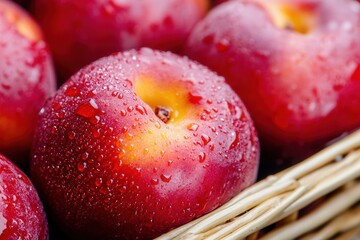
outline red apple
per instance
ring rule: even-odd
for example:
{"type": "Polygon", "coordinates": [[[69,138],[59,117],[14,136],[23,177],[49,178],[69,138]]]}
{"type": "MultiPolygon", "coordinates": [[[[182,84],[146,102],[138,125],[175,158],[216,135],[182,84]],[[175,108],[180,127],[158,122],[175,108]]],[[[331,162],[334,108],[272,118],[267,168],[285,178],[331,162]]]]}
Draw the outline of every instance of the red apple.
{"type": "Polygon", "coordinates": [[[19,239],[31,239],[44,240],[48,239],[48,233],[46,217],[42,205],[35,189],[26,175],[11,162],[0,154],[0,239],[8,240],[19,239]]]}
{"type": "Polygon", "coordinates": [[[36,133],[31,169],[31,176],[57,224],[67,233],[77,239],[122,239],[151,238],[193,219],[217,207],[255,181],[258,162],[258,140],[249,115],[238,96],[233,92],[223,79],[199,64],[173,54],[141,49],[113,55],[97,61],[81,70],[67,81],[41,111],[41,118],[36,133]]]}
{"type": "Polygon", "coordinates": [[[244,102],[254,120],[264,147],[273,152],[278,148],[284,154],[290,155],[296,158],[302,150],[323,144],[331,139],[360,126],[360,21],[360,4],[353,0],[307,0],[287,1],[283,0],[261,1],[239,1],[223,3],[212,10],[195,28],[186,45],[186,54],[211,68],[225,77],[244,102]]]}
{"type": "Polygon", "coordinates": [[[34,14],[42,26],[52,51],[62,80],[66,80],[72,74],[83,66],[101,57],[117,51],[147,46],[156,49],[177,51],[181,49],[194,24],[205,15],[208,7],[208,0],[162,0],[161,3],[157,0],[77,0],[34,0],[34,14]]]}
{"type": "Polygon", "coordinates": [[[13,3],[5,0],[0,2],[0,110],[0,151],[12,159],[21,166],[25,165],[27,161],[26,157],[31,145],[33,134],[38,113],[46,98],[55,93],[55,84],[54,71],[49,53],[38,26],[22,9],[13,3]]]}

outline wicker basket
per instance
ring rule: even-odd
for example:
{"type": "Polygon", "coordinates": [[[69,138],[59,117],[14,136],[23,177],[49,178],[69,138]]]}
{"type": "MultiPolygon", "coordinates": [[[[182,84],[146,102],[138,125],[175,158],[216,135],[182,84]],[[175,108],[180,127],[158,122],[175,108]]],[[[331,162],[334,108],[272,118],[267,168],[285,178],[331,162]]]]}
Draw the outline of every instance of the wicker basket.
{"type": "Polygon", "coordinates": [[[193,221],[157,238],[158,240],[173,239],[300,239],[360,239],[360,129],[302,162],[284,171],[268,177],[245,190],[224,205],[202,217],[193,221]]]}

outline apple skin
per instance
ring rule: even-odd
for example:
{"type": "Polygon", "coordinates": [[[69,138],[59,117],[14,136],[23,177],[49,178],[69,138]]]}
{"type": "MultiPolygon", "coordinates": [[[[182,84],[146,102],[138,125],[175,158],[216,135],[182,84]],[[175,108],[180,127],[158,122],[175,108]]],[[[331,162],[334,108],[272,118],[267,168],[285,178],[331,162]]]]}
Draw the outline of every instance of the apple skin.
{"type": "Polygon", "coordinates": [[[54,220],[63,231],[74,238],[97,239],[149,239],[191,220],[217,207],[254,182],[257,174],[259,149],[258,139],[249,115],[239,98],[225,82],[223,78],[184,57],[145,48],[116,54],[99,60],[82,69],[67,81],[41,111],[40,120],[36,133],[31,164],[31,176],[54,220]],[[173,108],[173,117],[167,124],[160,120],[155,114],[153,103],[173,108]]]}
{"type": "Polygon", "coordinates": [[[6,0],[0,2],[0,110],[0,151],[15,162],[22,167],[27,165],[33,135],[39,110],[44,103],[46,98],[55,93],[55,86],[56,82],[52,63],[50,55],[38,26],[30,17],[27,13],[15,4],[6,0]]]}
{"type": "MultiPolygon", "coordinates": [[[[224,3],[214,8],[194,29],[189,38],[185,48],[185,54],[205,65],[224,77],[244,102],[252,117],[259,134],[263,150],[269,154],[296,162],[311,154],[328,141],[360,126],[360,92],[360,5],[356,1],[346,0],[334,0],[328,1],[312,0],[282,1],[314,23],[308,23],[301,18],[296,24],[298,29],[290,30],[276,25],[268,8],[260,1],[239,1],[224,3]],[[308,31],[304,35],[300,30],[308,31]],[[310,24],[305,27],[300,24],[310,24]]],[[[277,1],[268,1],[269,6],[277,1]]]]}
{"type": "Polygon", "coordinates": [[[42,204],[34,187],[27,176],[9,160],[0,154],[0,239],[12,240],[19,239],[33,239],[44,240],[48,239],[48,230],[46,216],[42,204]]]}
{"type": "Polygon", "coordinates": [[[163,0],[160,5],[158,0],[124,0],[120,1],[110,0],[35,0],[33,6],[33,12],[43,29],[52,51],[61,81],[65,80],[82,67],[99,58],[117,51],[127,50],[135,48],[146,47],[163,50],[180,51],[192,28],[206,13],[209,6],[208,0],[163,0]]]}

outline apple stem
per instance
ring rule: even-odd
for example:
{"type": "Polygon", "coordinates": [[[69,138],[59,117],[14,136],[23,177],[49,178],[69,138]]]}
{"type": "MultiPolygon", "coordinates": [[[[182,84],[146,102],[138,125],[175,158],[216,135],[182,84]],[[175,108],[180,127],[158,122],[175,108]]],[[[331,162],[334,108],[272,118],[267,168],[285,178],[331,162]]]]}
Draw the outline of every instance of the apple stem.
{"type": "Polygon", "coordinates": [[[170,120],[172,111],[172,109],[170,108],[165,107],[161,106],[156,106],[155,108],[155,112],[156,116],[160,119],[165,123],[166,123],[170,120]]]}

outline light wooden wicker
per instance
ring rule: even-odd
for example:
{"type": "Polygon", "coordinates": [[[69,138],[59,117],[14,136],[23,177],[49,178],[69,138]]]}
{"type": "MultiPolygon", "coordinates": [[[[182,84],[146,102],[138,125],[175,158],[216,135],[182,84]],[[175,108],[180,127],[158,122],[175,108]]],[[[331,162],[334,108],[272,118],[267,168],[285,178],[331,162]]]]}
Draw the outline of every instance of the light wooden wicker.
{"type": "Polygon", "coordinates": [[[360,129],[295,166],[274,175],[269,176],[265,179],[246,189],[227,203],[204,216],[157,238],[158,240],[177,239],[267,239],[305,239],[360,239],[360,199],[360,129]]]}

